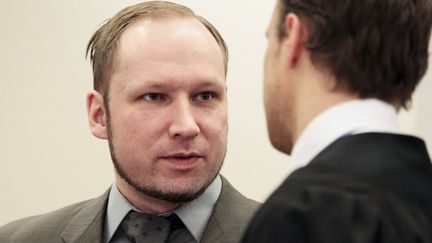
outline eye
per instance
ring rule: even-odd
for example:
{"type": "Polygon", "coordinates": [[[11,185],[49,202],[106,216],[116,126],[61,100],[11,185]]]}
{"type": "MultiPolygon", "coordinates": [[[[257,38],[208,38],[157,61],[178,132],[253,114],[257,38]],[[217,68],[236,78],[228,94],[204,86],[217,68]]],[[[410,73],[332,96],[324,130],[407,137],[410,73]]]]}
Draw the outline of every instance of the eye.
{"type": "Polygon", "coordinates": [[[216,98],[216,93],[214,92],[206,91],[208,92],[203,92],[198,94],[196,97],[196,99],[204,101],[208,101],[212,99],[216,98]]]}
{"type": "Polygon", "coordinates": [[[142,96],[145,100],[151,101],[155,101],[164,100],[165,98],[162,94],[158,93],[148,93],[142,96]]]}

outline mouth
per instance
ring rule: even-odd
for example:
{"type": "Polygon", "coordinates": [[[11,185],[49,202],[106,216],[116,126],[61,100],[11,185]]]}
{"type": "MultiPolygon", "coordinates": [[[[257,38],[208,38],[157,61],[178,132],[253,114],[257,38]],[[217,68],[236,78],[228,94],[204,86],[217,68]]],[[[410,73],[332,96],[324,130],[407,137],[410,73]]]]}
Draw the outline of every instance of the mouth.
{"type": "Polygon", "coordinates": [[[199,160],[203,159],[203,156],[199,154],[195,153],[175,153],[177,154],[173,154],[166,156],[160,157],[165,161],[167,161],[170,165],[176,169],[185,170],[192,169],[198,164],[199,160]]]}

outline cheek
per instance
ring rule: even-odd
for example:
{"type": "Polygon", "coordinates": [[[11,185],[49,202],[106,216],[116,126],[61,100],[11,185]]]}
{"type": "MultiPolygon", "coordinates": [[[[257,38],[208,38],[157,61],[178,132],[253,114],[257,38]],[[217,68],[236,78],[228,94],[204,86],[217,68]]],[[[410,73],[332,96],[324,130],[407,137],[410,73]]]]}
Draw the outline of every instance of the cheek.
{"type": "Polygon", "coordinates": [[[285,96],[282,92],[281,87],[278,87],[276,80],[272,80],[271,82],[266,82],[265,88],[264,99],[265,112],[269,131],[270,131],[280,126],[281,121],[280,120],[280,116],[284,113],[283,110],[283,105],[282,107],[283,102],[281,102],[281,96],[285,96]]]}
{"type": "Polygon", "coordinates": [[[117,113],[117,116],[112,118],[111,130],[113,137],[113,142],[117,149],[119,150],[118,153],[122,153],[126,156],[132,155],[136,153],[136,147],[142,148],[138,151],[147,151],[153,147],[159,140],[162,136],[162,134],[165,129],[166,123],[164,120],[164,116],[146,113],[125,113],[117,113]]]}
{"type": "Polygon", "coordinates": [[[264,90],[263,96],[264,100],[264,104],[266,111],[268,111],[272,110],[274,105],[273,103],[275,98],[277,98],[277,95],[275,94],[274,77],[267,76],[265,79],[263,92],[264,90]]]}
{"type": "Polygon", "coordinates": [[[225,119],[219,120],[213,120],[213,122],[208,125],[207,134],[205,130],[202,134],[203,134],[207,144],[209,153],[208,154],[208,166],[214,168],[219,168],[223,162],[227,149],[227,141],[228,125],[225,119]]]}
{"type": "Polygon", "coordinates": [[[227,112],[226,108],[216,112],[208,112],[200,115],[200,126],[201,132],[208,141],[209,143],[214,144],[218,143],[223,145],[221,146],[226,146],[227,135],[228,129],[227,116],[227,112]]]}
{"type": "Polygon", "coordinates": [[[270,54],[268,49],[266,56],[264,66],[264,98],[267,99],[267,98],[272,92],[272,90],[277,83],[276,81],[277,77],[277,67],[276,69],[277,64],[275,58],[272,54],[270,54]]]}
{"type": "Polygon", "coordinates": [[[267,51],[265,55],[264,62],[264,71],[263,69],[264,77],[265,81],[267,81],[270,71],[269,69],[271,68],[269,57],[268,48],[267,51]]]}

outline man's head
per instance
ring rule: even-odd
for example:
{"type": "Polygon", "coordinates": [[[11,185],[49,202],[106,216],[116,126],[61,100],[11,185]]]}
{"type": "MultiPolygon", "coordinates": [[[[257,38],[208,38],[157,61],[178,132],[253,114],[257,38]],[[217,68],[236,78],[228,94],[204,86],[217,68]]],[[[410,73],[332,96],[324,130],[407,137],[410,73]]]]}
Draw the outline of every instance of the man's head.
{"type": "Polygon", "coordinates": [[[112,158],[116,168],[117,186],[134,203],[139,204],[139,197],[178,204],[192,200],[202,193],[218,174],[226,152],[227,136],[227,101],[225,80],[228,56],[226,45],[216,29],[208,22],[183,6],[166,2],[145,2],[122,10],[99,29],[91,39],[88,48],[93,62],[95,91],[90,92],[87,99],[90,127],[93,134],[99,138],[108,139],[112,158]]]}
{"type": "MultiPolygon", "coordinates": [[[[396,108],[407,107],[415,88],[426,71],[428,62],[428,46],[431,28],[432,17],[431,0],[362,0],[279,0],[274,13],[273,19],[268,31],[269,46],[266,58],[266,83],[267,101],[270,95],[275,101],[270,100],[266,106],[269,110],[286,110],[298,101],[298,96],[308,94],[304,89],[302,94],[285,94],[295,100],[291,102],[285,96],[285,105],[278,101],[282,95],[275,96],[273,92],[277,88],[281,94],[288,84],[281,83],[283,76],[291,75],[291,79],[296,80],[289,84],[289,88],[298,88],[300,76],[304,79],[303,74],[298,70],[305,67],[302,59],[306,58],[311,63],[314,70],[319,72],[322,78],[333,81],[324,85],[329,91],[340,92],[354,95],[359,98],[377,98],[394,105],[396,108]],[[274,108],[275,104],[285,108],[274,108]]],[[[292,117],[288,120],[280,118],[281,122],[298,122],[299,117],[292,117]]],[[[281,127],[286,126],[268,121],[269,126],[281,127]]],[[[314,99],[316,94],[309,92],[309,99],[314,99]]],[[[271,111],[267,111],[267,115],[273,116],[271,111]]],[[[284,133],[276,130],[274,134],[284,133]]],[[[285,138],[274,138],[281,141],[285,138]]],[[[289,132],[284,132],[287,137],[289,132]]]]}

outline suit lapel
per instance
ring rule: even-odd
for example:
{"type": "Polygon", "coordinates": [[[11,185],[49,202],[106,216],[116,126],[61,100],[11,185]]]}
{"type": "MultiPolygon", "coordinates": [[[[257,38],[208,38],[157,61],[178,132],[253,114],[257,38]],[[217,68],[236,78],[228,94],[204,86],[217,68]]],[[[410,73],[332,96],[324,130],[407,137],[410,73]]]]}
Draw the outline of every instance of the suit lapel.
{"type": "Polygon", "coordinates": [[[204,232],[200,242],[203,243],[222,242],[227,242],[227,240],[223,233],[222,228],[218,223],[214,215],[213,214],[210,218],[206,228],[205,232],[204,232]]]}
{"type": "Polygon", "coordinates": [[[227,243],[238,242],[242,234],[258,205],[259,204],[246,198],[241,194],[222,176],[222,190],[214,209],[213,213],[204,232],[200,242],[202,243],[225,242],[227,243]]]}
{"type": "Polygon", "coordinates": [[[227,240],[224,234],[222,226],[219,224],[218,219],[220,215],[219,209],[228,205],[225,205],[226,193],[227,187],[231,187],[228,181],[221,175],[222,181],[222,187],[221,192],[217,201],[214,207],[214,209],[212,214],[209,220],[205,230],[200,241],[202,243],[223,242],[227,242],[227,240]]]}
{"type": "Polygon", "coordinates": [[[90,200],[81,207],[75,215],[62,233],[61,236],[64,242],[69,243],[73,242],[88,243],[92,242],[93,243],[102,241],[103,229],[103,225],[105,212],[109,191],[107,191],[101,196],[97,198],[90,200]]]}

